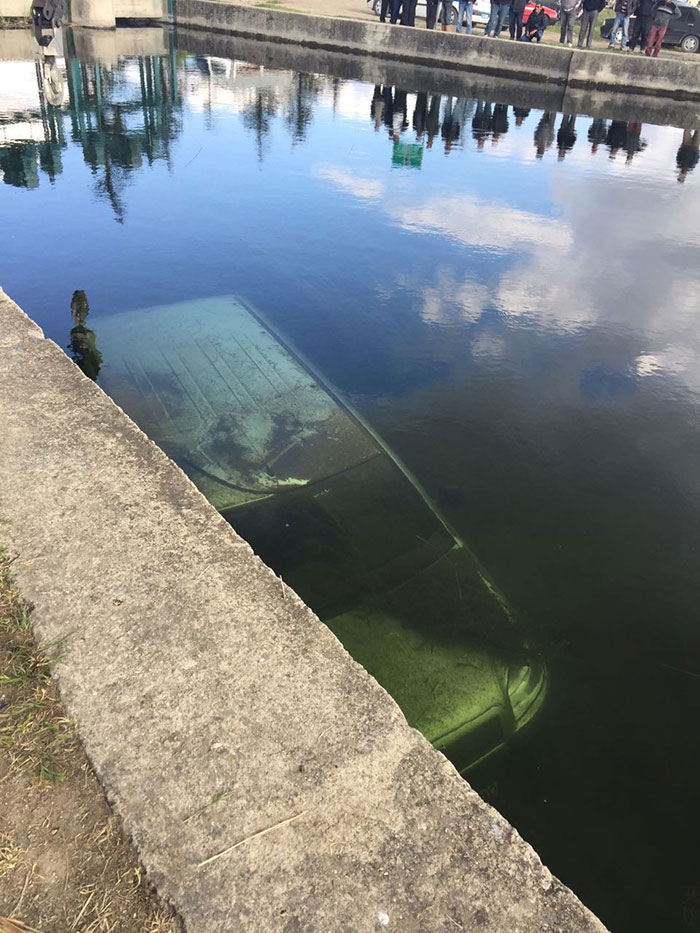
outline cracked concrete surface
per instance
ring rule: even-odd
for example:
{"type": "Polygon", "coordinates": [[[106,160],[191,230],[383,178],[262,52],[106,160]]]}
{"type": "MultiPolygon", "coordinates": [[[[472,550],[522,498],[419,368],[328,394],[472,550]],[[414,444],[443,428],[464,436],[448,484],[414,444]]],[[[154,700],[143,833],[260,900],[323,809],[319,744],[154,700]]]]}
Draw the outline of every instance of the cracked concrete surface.
{"type": "Polygon", "coordinates": [[[34,622],[42,639],[66,639],[56,677],[69,712],[75,717],[89,757],[160,895],[175,906],[189,931],[240,931],[479,931],[536,933],[604,930],[601,924],[544,866],[515,830],[477,795],[447,761],[407,724],[393,700],[351,659],[328,629],[252,552],[169,459],[0,291],[0,540],[19,555],[15,571],[25,595],[35,603],[34,622]],[[204,866],[199,864],[243,839],[282,823],[204,866]]]}

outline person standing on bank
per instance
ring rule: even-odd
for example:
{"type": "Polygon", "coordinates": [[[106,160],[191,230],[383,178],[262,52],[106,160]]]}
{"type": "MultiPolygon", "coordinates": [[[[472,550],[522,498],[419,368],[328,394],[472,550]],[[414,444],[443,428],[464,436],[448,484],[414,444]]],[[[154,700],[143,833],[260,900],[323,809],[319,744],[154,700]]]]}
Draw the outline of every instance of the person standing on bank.
{"type": "Polygon", "coordinates": [[[442,5],[440,19],[442,26],[442,31],[449,32],[453,8],[452,5],[452,0],[442,0],[442,5]]]}
{"type": "Polygon", "coordinates": [[[511,39],[520,40],[522,34],[523,24],[523,19],[526,0],[511,0],[509,15],[509,31],[511,39]]]}
{"type": "Polygon", "coordinates": [[[417,0],[403,0],[401,16],[400,21],[403,26],[415,27],[415,17],[417,0]]]}
{"type": "Polygon", "coordinates": [[[401,8],[401,0],[381,0],[380,13],[380,22],[385,23],[387,14],[390,11],[390,22],[394,25],[397,21],[399,16],[399,12],[401,8]]]}
{"type": "Polygon", "coordinates": [[[402,0],[391,0],[391,18],[390,20],[391,24],[396,24],[399,20],[402,8],[402,0]]]}
{"type": "Polygon", "coordinates": [[[615,7],[615,19],[610,34],[610,38],[608,48],[613,48],[615,44],[618,29],[622,28],[621,45],[621,50],[627,51],[630,17],[635,15],[638,3],[638,0],[616,0],[615,7]]]}
{"type": "Polygon", "coordinates": [[[643,54],[647,44],[651,27],[653,20],[655,0],[639,0],[637,9],[634,21],[631,26],[631,31],[629,47],[631,52],[635,51],[636,46],[639,45],[640,51],[643,54]]]}
{"type": "Polygon", "coordinates": [[[578,48],[583,48],[586,42],[586,48],[590,49],[599,13],[606,5],[606,0],[583,0],[582,5],[582,14],[580,31],[578,41],[578,48]]]}
{"type": "MultiPolygon", "coordinates": [[[[426,29],[433,30],[436,24],[438,7],[440,0],[427,0],[426,5],[426,29]]],[[[383,4],[384,0],[382,0],[383,4]]]]}
{"type": "Polygon", "coordinates": [[[646,57],[658,57],[664,37],[671,19],[680,17],[680,11],[675,3],[670,0],[658,0],[655,4],[652,23],[645,51],[646,57]]]}
{"type": "Polygon", "coordinates": [[[493,38],[498,38],[504,26],[509,14],[509,0],[491,0],[491,8],[489,18],[484,35],[488,37],[493,33],[493,38]]]}
{"type": "Polygon", "coordinates": [[[473,0],[459,0],[458,11],[458,19],[456,29],[456,33],[461,33],[464,20],[466,15],[466,34],[471,35],[472,33],[473,0]]]}
{"type": "Polygon", "coordinates": [[[549,22],[548,16],[544,11],[543,6],[541,2],[537,2],[524,25],[524,33],[519,41],[523,41],[530,42],[535,41],[540,42],[543,34],[549,22]]]}
{"type": "Polygon", "coordinates": [[[581,4],[581,0],[561,0],[560,11],[561,24],[560,33],[560,44],[565,44],[571,47],[573,43],[573,32],[577,14],[581,4]]]}

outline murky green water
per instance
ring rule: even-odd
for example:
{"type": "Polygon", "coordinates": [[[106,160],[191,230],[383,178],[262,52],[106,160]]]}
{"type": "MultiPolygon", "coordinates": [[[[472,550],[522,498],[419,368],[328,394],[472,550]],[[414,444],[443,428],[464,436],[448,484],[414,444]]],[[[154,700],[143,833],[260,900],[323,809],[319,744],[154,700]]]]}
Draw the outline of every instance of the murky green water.
{"type": "Polygon", "coordinates": [[[0,63],[1,285],[170,452],[264,558],[309,601],[360,660],[381,679],[425,733],[470,772],[470,778],[538,850],[547,864],[615,931],[700,930],[697,786],[700,776],[696,721],[700,706],[699,576],[700,440],[697,327],[700,242],[697,115],[685,107],[645,114],[638,104],[588,99],[560,114],[555,91],[415,73],[414,82],[374,63],[371,84],[354,78],[348,62],[197,36],[178,39],[156,30],[148,38],[153,55],[118,59],[118,48],[88,54],[80,37],[67,42],[65,107],[49,108],[41,98],[30,44],[16,33],[16,52],[0,63]]]}

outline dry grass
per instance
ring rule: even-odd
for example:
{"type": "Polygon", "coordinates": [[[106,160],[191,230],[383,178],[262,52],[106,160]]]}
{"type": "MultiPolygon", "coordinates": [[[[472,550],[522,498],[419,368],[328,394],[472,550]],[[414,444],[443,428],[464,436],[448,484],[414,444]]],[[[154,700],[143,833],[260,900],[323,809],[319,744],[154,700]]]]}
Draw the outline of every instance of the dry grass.
{"type": "Polygon", "coordinates": [[[61,706],[50,686],[52,660],[57,659],[51,645],[42,650],[35,643],[32,632],[29,606],[22,598],[11,576],[11,562],[0,550],[0,688],[5,687],[7,695],[0,710],[0,748],[8,754],[9,766],[0,780],[17,770],[30,771],[39,782],[60,783],[65,777],[65,757],[75,748],[75,735],[73,725],[63,714],[61,706]]]}
{"type": "Polygon", "coordinates": [[[180,926],[149,889],[135,853],[124,838],[118,819],[111,812],[103,793],[78,740],[73,722],[66,716],[51,678],[51,666],[60,656],[60,644],[37,646],[32,633],[31,608],[22,598],[11,576],[11,562],[0,548],[0,905],[0,933],[176,933],[180,926]]]}

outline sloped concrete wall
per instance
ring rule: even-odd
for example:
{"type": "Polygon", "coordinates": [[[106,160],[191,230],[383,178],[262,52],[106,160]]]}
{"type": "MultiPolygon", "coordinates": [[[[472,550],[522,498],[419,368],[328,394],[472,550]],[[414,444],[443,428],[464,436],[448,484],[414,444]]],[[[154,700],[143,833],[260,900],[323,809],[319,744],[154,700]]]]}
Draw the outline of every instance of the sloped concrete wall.
{"type": "Polygon", "coordinates": [[[24,594],[35,604],[34,621],[40,639],[64,639],[56,675],[68,712],[75,717],[89,757],[160,895],[175,906],[191,933],[331,931],[366,933],[384,928],[402,933],[454,933],[455,929],[488,933],[601,933],[604,928],[546,868],[513,828],[475,793],[448,762],[409,726],[391,698],[350,658],[329,630],[253,553],[172,462],[0,291],[0,541],[19,555],[14,568],[24,594]]]}

